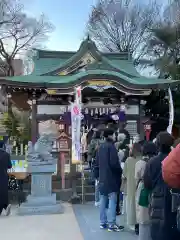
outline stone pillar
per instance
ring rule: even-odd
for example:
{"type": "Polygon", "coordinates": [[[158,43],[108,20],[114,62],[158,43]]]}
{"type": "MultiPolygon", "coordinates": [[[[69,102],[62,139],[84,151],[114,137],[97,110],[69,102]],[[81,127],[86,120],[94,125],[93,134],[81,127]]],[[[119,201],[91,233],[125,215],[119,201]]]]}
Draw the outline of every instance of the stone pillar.
{"type": "Polygon", "coordinates": [[[31,108],[32,106],[31,122],[31,140],[33,144],[33,146],[36,142],[38,134],[38,130],[37,117],[37,106],[36,95],[37,94],[33,93],[32,103],[31,108]]]}

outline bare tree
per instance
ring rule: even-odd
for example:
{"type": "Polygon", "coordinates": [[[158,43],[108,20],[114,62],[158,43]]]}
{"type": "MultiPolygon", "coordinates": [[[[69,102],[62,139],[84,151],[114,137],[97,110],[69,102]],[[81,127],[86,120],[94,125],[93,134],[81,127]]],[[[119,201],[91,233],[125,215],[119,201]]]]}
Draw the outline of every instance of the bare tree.
{"type": "Polygon", "coordinates": [[[0,3],[0,27],[2,27],[2,25],[11,23],[12,22],[16,20],[16,13],[18,13],[18,12],[22,7],[21,3],[20,5],[16,0],[1,0],[0,3]]]}
{"type": "Polygon", "coordinates": [[[134,0],[99,0],[97,4],[93,7],[92,12],[89,19],[88,26],[88,32],[91,37],[97,44],[100,48],[107,51],[116,52],[128,52],[132,53],[136,50],[136,53],[141,44],[147,39],[149,32],[149,28],[151,28],[154,24],[159,15],[160,10],[160,6],[154,1],[147,4],[143,4],[138,3],[134,0]]]}
{"type": "Polygon", "coordinates": [[[31,49],[32,47],[36,47],[44,42],[48,39],[48,34],[52,31],[53,27],[51,23],[46,18],[43,14],[38,19],[27,16],[23,11],[23,6],[18,1],[14,0],[1,0],[0,9],[0,57],[6,62],[7,66],[7,75],[11,76],[14,75],[14,71],[12,61],[17,55],[20,56],[31,49]]]}
{"type": "Polygon", "coordinates": [[[166,6],[162,14],[161,18],[157,24],[150,29],[151,35],[146,42],[142,50],[146,54],[144,54],[143,58],[139,59],[139,63],[143,70],[147,68],[152,67],[154,74],[161,77],[170,77],[174,79],[179,79],[180,73],[180,26],[179,22],[180,18],[180,0],[172,1],[172,2],[166,6]]]}

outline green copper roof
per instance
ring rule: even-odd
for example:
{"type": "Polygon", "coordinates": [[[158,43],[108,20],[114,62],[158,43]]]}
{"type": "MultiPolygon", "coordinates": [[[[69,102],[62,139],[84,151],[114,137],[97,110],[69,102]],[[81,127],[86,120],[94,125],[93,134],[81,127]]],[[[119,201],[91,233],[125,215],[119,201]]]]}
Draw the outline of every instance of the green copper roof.
{"type": "MultiPolygon", "coordinates": [[[[64,59],[56,58],[41,58],[43,59],[35,60],[34,61],[34,69],[31,75],[36,75],[34,76],[41,75],[42,75],[48,72],[53,71],[57,69],[64,63],[64,59]]],[[[133,76],[140,77],[141,77],[139,73],[136,70],[136,69],[133,64],[132,61],[128,60],[116,60],[118,59],[110,60],[106,59],[106,65],[108,64],[116,68],[125,73],[127,73],[133,76]]],[[[99,64],[91,64],[96,66],[99,64]]]]}
{"type": "Polygon", "coordinates": [[[134,67],[132,60],[128,60],[128,53],[103,53],[99,51],[98,50],[94,42],[89,39],[85,39],[87,40],[83,41],[79,49],[76,53],[72,52],[60,52],[56,51],[54,52],[45,50],[45,51],[41,50],[37,50],[37,59],[35,59],[35,68],[32,74],[37,75],[57,75],[53,73],[58,69],[62,71],[67,68],[78,62],[86,53],[90,53],[93,58],[98,62],[100,62],[104,65],[108,65],[121,71],[125,73],[127,73],[133,76],[140,76],[134,67]]]}
{"type": "Polygon", "coordinates": [[[41,75],[42,75],[46,73],[47,72],[52,71],[52,69],[57,69],[61,63],[62,64],[64,61],[64,59],[54,58],[43,58],[41,59],[34,59],[34,67],[33,71],[31,75],[36,75],[34,76],[41,75]]]}
{"type": "Polygon", "coordinates": [[[40,86],[45,88],[54,86],[59,87],[63,85],[64,89],[69,85],[70,86],[78,84],[83,81],[93,79],[106,79],[114,81],[118,84],[124,87],[128,86],[129,89],[134,88],[140,89],[145,88],[147,89],[152,87],[155,88],[161,85],[166,84],[166,85],[179,83],[180,82],[167,79],[147,78],[142,76],[137,72],[132,60],[127,53],[103,53],[97,50],[95,43],[89,39],[89,38],[83,41],[78,51],[76,52],[46,51],[48,50],[37,50],[37,54],[34,58],[34,69],[31,75],[23,76],[16,76],[12,77],[0,78],[0,80],[6,84],[17,84],[27,85],[33,84],[33,86],[40,86]],[[67,71],[67,75],[59,75],[65,71],[69,68],[73,70],[67,71]],[[93,61],[88,61],[85,56],[87,55],[93,58],[93,61]],[[86,61],[83,62],[83,66],[86,62],[85,67],[80,65],[83,57],[86,59],[86,61]],[[84,69],[78,68],[80,67],[84,67],[84,69]]]}
{"type": "MultiPolygon", "coordinates": [[[[78,73],[73,75],[61,76],[37,76],[31,75],[21,76],[7,77],[6,80],[8,80],[12,82],[29,83],[36,83],[55,84],[66,84],[75,82],[80,79],[89,75],[101,75],[114,76],[124,80],[132,84],[139,85],[139,86],[144,85],[159,84],[170,83],[168,84],[179,82],[174,80],[151,78],[140,77],[142,78],[137,77],[131,78],[127,77],[120,73],[112,71],[96,70],[89,70],[87,71],[80,72],[78,73]]],[[[2,78],[0,78],[0,79],[4,79],[2,78]]]]}

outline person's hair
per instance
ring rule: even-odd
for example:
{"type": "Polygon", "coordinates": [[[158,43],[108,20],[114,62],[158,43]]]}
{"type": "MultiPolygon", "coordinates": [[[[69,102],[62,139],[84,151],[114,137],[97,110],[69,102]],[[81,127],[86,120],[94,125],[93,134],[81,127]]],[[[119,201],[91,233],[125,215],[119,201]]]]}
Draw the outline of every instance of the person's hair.
{"type": "Polygon", "coordinates": [[[104,137],[107,138],[110,136],[113,136],[114,132],[112,129],[107,128],[107,129],[104,130],[104,137]]]}
{"type": "Polygon", "coordinates": [[[156,144],[155,144],[152,142],[148,142],[144,143],[144,144],[142,148],[142,155],[144,156],[148,156],[150,158],[156,155],[157,153],[157,148],[156,144]]]}
{"type": "Polygon", "coordinates": [[[173,136],[172,136],[167,132],[161,132],[157,135],[156,140],[157,138],[156,143],[159,151],[160,151],[164,153],[169,153],[171,150],[172,145],[173,147],[174,140],[173,136]]]}
{"type": "Polygon", "coordinates": [[[101,131],[97,130],[98,131],[95,131],[94,135],[94,139],[100,139],[101,137],[101,131]]]}
{"type": "Polygon", "coordinates": [[[130,155],[131,157],[135,157],[135,158],[142,155],[142,148],[140,144],[138,143],[134,143],[131,150],[130,155]]]}
{"type": "Polygon", "coordinates": [[[0,141],[0,148],[4,148],[4,145],[5,147],[4,141],[0,141]]]}
{"type": "Polygon", "coordinates": [[[175,140],[173,145],[174,149],[179,143],[180,145],[180,138],[179,138],[175,140]]]}
{"type": "Polygon", "coordinates": [[[126,138],[126,135],[123,133],[119,133],[117,136],[117,141],[123,143],[126,138]]]}

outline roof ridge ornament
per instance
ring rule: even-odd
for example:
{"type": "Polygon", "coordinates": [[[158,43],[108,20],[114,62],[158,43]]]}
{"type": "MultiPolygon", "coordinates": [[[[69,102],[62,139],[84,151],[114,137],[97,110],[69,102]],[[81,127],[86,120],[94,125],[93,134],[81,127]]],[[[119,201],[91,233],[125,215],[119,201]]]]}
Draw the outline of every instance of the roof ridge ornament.
{"type": "Polygon", "coordinates": [[[87,41],[90,42],[91,40],[89,32],[87,36],[87,41]]]}

